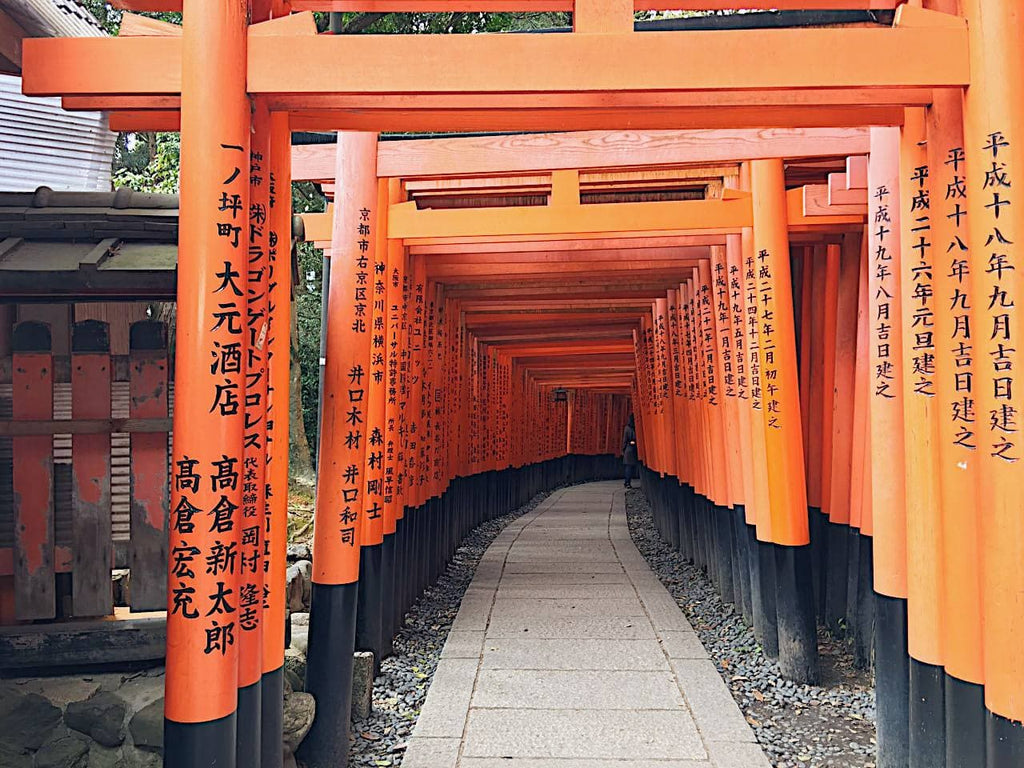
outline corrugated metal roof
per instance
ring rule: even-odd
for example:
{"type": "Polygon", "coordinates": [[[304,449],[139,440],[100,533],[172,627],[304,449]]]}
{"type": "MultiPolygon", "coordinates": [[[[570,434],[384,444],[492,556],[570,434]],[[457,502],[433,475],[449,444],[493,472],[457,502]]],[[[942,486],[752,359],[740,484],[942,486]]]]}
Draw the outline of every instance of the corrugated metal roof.
{"type": "Polygon", "coordinates": [[[73,0],[0,0],[0,9],[7,13],[32,37],[73,37],[102,36],[106,34],[93,16],[73,0]]]}
{"type": "Polygon", "coordinates": [[[0,189],[7,191],[32,191],[44,185],[56,190],[110,191],[111,187],[111,167],[115,135],[109,131],[105,115],[97,112],[67,112],[62,109],[60,98],[29,98],[21,95],[21,78],[0,74],[0,189]]]}

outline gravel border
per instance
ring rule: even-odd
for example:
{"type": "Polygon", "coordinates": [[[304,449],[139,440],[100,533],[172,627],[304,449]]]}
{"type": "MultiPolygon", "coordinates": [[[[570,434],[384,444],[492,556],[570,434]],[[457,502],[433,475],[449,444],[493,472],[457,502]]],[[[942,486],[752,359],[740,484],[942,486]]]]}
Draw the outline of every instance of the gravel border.
{"type": "Polygon", "coordinates": [[[372,712],[369,718],[352,721],[349,765],[353,767],[396,768],[402,764],[406,743],[414,728],[447,637],[481,557],[501,531],[515,519],[535,509],[558,488],[536,495],[522,507],[478,526],[465,537],[443,575],[434,584],[427,588],[404,618],[403,625],[394,638],[394,654],[383,661],[381,671],[374,684],[372,712]]]}
{"type": "Polygon", "coordinates": [[[640,489],[626,492],[628,526],[635,545],[688,618],[747,719],[765,753],[776,768],[875,768],[875,713],[874,690],[869,673],[854,669],[852,658],[843,645],[818,631],[823,684],[815,686],[797,684],[780,677],[778,666],[763,655],[752,631],[732,605],[724,604],[707,575],[660,539],[647,498],[640,489]]]}

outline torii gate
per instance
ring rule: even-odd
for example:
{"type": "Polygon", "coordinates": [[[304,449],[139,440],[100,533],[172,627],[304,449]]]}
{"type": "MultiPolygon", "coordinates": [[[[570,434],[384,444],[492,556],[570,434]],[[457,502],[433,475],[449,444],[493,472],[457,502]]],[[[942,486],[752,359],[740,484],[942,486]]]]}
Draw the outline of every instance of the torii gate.
{"type": "MultiPolygon", "coordinates": [[[[989,758],[1017,754],[1021,740],[1011,721],[1024,718],[1018,639],[1023,618],[1010,600],[1020,586],[1021,518],[1014,499],[1020,472],[1016,441],[1021,393],[1011,387],[1016,319],[1011,281],[1020,219],[1009,190],[1016,171],[1022,84],[1018,6],[1011,0],[964,0],[963,17],[904,5],[893,29],[820,29],[698,33],[634,33],[631,12],[663,4],[574,2],[574,35],[342,38],[314,34],[310,18],[289,10],[362,10],[381,3],[352,0],[274,2],[142,1],[122,4],[138,10],[184,10],[183,34],[151,27],[157,36],[112,39],[25,41],[25,92],[65,97],[68,108],[109,109],[116,128],[182,128],[182,194],[173,503],[176,517],[170,545],[184,556],[173,575],[168,625],[167,765],[235,764],[235,711],[239,711],[239,764],[257,764],[245,751],[256,742],[259,672],[280,670],[274,640],[252,645],[225,619],[225,601],[262,588],[257,579],[236,583],[193,575],[189,559],[212,556],[234,512],[260,520],[260,502],[246,503],[246,484],[259,486],[261,422],[268,427],[262,377],[268,322],[286,301],[278,291],[276,307],[261,308],[260,281],[276,287],[260,259],[272,257],[273,238],[261,247],[264,232],[285,233],[285,218],[264,226],[260,194],[288,179],[281,137],[290,128],[369,130],[649,127],[778,127],[903,124],[905,107],[930,107],[928,124],[911,108],[895,174],[876,163],[869,185],[883,217],[900,203],[884,197],[897,173],[908,190],[915,170],[945,158],[919,148],[924,131],[967,164],[968,211],[974,293],[990,297],[991,336],[976,343],[975,361],[992,360],[993,369],[977,373],[975,454],[985,556],[982,581],[1006,586],[985,591],[985,697],[993,722],[989,758]],[[191,521],[200,511],[221,521],[210,530],[191,521]],[[239,338],[249,336],[244,364],[238,364],[239,338]],[[959,89],[967,89],[961,135],[959,108],[959,89]],[[253,164],[270,157],[269,176],[253,164]]],[[[917,456],[906,469],[880,458],[875,478],[888,478],[874,504],[876,538],[889,562],[912,564],[889,569],[875,590],[893,599],[879,622],[899,640],[907,603],[929,607],[934,563],[942,546],[927,525],[936,503],[934,463],[917,456]],[[913,498],[901,489],[911,476],[928,492],[913,498]]],[[[926,369],[920,387],[902,397],[891,390],[905,356],[880,325],[871,360],[881,377],[871,395],[872,432],[927,441],[937,425],[926,369]]],[[[935,629],[911,633],[912,683],[925,684],[944,657],[930,639],[944,633],[927,610],[909,624],[935,629]]],[[[563,9],[566,2],[396,2],[387,9],[563,9]]],[[[337,220],[352,230],[360,211],[378,208],[374,190],[356,185],[337,220]]],[[[850,7],[851,0],[746,1],[744,7],[850,7]]],[[[346,614],[347,592],[319,583],[324,616],[346,614]]],[[[898,244],[895,225],[874,232],[870,252],[885,261],[898,244]]],[[[943,508],[960,540],[973,539],[971,515],[943,508]]],[[[876,296],[888,296],[898,281],[879,264],[871,283],[876,296]]],[[[971,499],[972,482],[961,476],[944,493],[971,499]]],[[[254,562],[253,538],[237,532],[243,561],[254,562]]],[[[765,166],[751,186],[777,185],[777,171],[765,166]]],[[[904,254],[919,246],[915,232],[902,228],[904,254]]],[[[342,638],[347,628],[327,622],[324,640],[342,638]]],[[[777,198],[765,231],[784,222],[777,198]]],[[[873,312],[895,312],[896,302],[874,300],[873,312]]],[[[860,7],[893,8],[896,2],[865,0],[860,7]]],[[[279,528],[270,531],[271,553],[280,550],[279,528]]],[[[941,460],[952,467],[963,438],[941,460]]],[[[376,178],[366,166],[352,166],[358,178],[376,178]]],[[[956,11],[955,3],[935,0],[938,11],[956,11]]],[[[735,5],[701,0],[672,6],[735,5]]],[[[976,683],[977,670],[963,670],[961,680],[976,683]]],[[[350,162],[367,163],[365,147],[350,162]]]]}

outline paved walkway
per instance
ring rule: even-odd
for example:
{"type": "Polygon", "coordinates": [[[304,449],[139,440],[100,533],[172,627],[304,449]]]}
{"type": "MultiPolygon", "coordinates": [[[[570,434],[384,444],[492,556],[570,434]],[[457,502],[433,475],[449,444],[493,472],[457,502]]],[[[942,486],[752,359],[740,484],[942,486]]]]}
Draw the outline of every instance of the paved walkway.
{"type": "Polygon", "coordinates": [[[404,768],[770,768],[748,725],[684,615],[632,543],[627,529],[622,484],[599,482],[557,491],[533,512],[508,525],[484,555],[458,613],[403,762],[404,768]]]}

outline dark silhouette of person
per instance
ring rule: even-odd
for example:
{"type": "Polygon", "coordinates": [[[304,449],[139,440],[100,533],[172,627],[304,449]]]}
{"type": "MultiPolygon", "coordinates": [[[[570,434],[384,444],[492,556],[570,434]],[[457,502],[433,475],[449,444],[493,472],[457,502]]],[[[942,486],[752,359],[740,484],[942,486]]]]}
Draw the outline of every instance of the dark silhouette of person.
{"type": "Polygon", "coordinates": [[[638,460],[634,415],[630,414],[628,421],[624,429],[622,444],[623,462],[625,475],[624,482],[624,488],[632,488],[632,480],[635,474],[638,460]]]}

